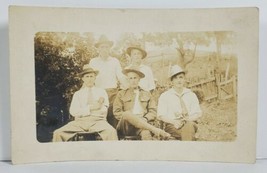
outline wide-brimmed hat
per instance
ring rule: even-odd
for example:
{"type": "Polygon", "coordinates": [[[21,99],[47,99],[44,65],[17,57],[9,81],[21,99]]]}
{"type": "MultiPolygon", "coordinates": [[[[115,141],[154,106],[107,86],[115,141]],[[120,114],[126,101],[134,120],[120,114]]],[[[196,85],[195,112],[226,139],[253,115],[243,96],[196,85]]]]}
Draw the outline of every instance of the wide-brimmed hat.
{"type": "Polygon", "coordinates": [[[168,78],[170,79],[175,75],[179,74],[180,73],[184,73],[185,75],[185,71],[180,67],[181,66],[175,65],[171,67],[170,72],[168,78]]]}
{"type": "Polygon", "coordinates": [[[105,35],[101,35],[99,38],[98,42],[96,44],[95,42],[95,47],[97,48],[100,46],[98,45],[104,44],[108,44],[111,48],[113,46],[113,42],[108,39],[105,35]]]}
{"type": "Polygon", "coordinates": [[[128,47],[126,51],[128,55],[131,55],[131,51],[134,49],[136,49],[142,52],[143,57],[141,58],[145,58],[147,56],[147,52],[140,46],[142,45],[136,45],[128,47]]]}
{"type": "Polygon", "coordinates": [[[85,75],[85,74],[92,73],[96,73],[94,74],[98,75],[99,71],[95,70],[92,68],[86,65],[83,67],[82,73],[81,71],[79,74],[81,77],[85,75]]]}
{"type": "Polygon", "coordinates": [[[125,69],[121,72],[124,72],[122,73],[126,75],[130,72],[133,72],[137,74],[139,74],[137,75],[141,78],[144,78],[145,77],[144,73],[143,73],[140,71],[136,69],[125,69]]]}

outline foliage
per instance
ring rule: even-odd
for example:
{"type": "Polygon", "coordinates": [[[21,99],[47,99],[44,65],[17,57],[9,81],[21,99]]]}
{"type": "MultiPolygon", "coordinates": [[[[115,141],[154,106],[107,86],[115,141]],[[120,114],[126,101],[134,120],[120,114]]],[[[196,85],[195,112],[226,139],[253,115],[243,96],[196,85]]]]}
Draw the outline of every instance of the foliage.
{"type": "MultiPolygon", "coordinates": [[[[68,105],[74,92],[80,87],[80,81],[77,75],[80,71],[82,66],[89,61],[92,57],[96,56],[96,50],[92,47],[93,41],[93,35],[89,33],[81,36],[79,33],[60,33],[44,32],[36,33],[34,41],[35,45],[35,69],[36,89],[37,113],[37,117],[44,107],[48,105],[52,106],[56,105],[64,110],[67,110],[67,105],[68,105]]],[[[67,111],[63,112],[67,115],[67,111]]]]}

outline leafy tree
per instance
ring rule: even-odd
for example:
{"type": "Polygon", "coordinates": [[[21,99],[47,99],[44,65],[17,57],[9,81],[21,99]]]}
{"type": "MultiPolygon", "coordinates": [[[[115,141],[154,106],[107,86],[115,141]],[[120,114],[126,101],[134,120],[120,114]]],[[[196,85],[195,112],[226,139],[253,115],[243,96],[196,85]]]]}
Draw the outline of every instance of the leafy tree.
{"type": "Polygon", "coordinates": [[[178,32],[167,32],[163,33],[145,33],[144,35],[144,39],[148,42],[152,42],[156,45],[158,46],[171,45],[175,43],[176,43],[177,47],[176,49],[177,51],[177,63],[182,67],[186,69],[186,66],[194,60],[196,54],[196,50],[198,45],[204,45],[208,46],[210,43],[210,39],[207,34],[206,32],[193,33],[185,32],[186,33],[178,32]],[[184,48],[187,45],[193,45],[194,49],[193,50],[184,48]]]}
{"type": "Polygon", "coordinates": [[[54,107],[60,108],[55,113],[63,114],[64,120],[62,121],[68,120],[69,115],[68,112],[68,107],[73,94],[79,88],[81,84],[79,79],[77,75],[81,70],[81,68],[84,64],[89,62],[92,57],[96,56],[96,51],[93,46],[93,35],[90,33],[81,34],[79,33],[70,33],[40,32],[36,34],[34,39],[35,49],[35,76],[36,84],[37,118],[39,121],[42,110],[48,106],[46,105],[50,105],[50,111],[54,107]]]}

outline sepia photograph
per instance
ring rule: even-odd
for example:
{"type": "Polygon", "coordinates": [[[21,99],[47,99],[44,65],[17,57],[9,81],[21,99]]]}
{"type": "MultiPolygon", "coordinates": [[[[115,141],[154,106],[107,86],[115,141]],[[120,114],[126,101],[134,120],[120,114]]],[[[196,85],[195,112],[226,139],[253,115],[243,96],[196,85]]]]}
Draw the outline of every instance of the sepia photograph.
{"type": "Polygon", "coordinates": [[[183,9],[119,9],[32,7],[10,6],[9,11],[10,73],[10,83],[12,160],[13,164],[59,161],[104,160],[131,160],[142,161],[146,160],[183,161],[200,161],[254,163],[256,158],[257,109],[259,18],[257,8],[183,9]]]}
{"type": "Polygon", "coordinates": [[[236,39],[233,31],[207,31],[205,32],[166,32],[118,33],[114,35],[108,33],[76,32],[39,32],[35,34],[34,42],[35,58],[36,113],[36,119],[37,141],[42,142],[82,141],[103,140],[169,140],[192,141],[223,141],[227,142],[235,140],[236,136],[237,114],[237,56],[235,50],[236,39]]]}

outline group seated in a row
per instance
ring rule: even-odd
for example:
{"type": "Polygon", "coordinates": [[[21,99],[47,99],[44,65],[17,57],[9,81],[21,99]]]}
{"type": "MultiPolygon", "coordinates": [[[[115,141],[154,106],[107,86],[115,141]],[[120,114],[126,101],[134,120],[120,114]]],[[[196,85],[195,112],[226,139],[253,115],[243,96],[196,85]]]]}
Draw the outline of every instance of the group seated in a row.
{"type": "Polygon", "coordinates": [[[122,136],[140,136],[140,140],[169,139],[194,140],[195,135],[197,128],[195,122],[201,115],[201,111],[197,97],[194,92],[184,87],[185,81],[185,73],[177,64],[171,68],[171,72],[169,78],[174,86],[159,96],[158,107],[156,104],[150,92],[143,90],[139,85],[140,79],[144,77],[144,74],[138,70],[134,69],[126,69],[122,71],[128,79],[129,87],[124,90],[120,90],[117,94],[113,104],[113,113],[118,122],[115,128],[110,125],[107,121],[107,115],[109,104],[108,96],[105,90],[94,86],[95,81],[98,71],[91,68],[82,69],[84,70],[79,74],[84,83],[82,88],[74,94],[70,107],[70,114],[76,118],[72,121],[64,126],[54,131],[53,137],[53,141],[69,141],[77,138],[77,134],[92,134],[97,133],[102,140],[117,140],[122,136]],[[157,119],[164,123],[164,128],[162,129],[157,127],[152,123],[157,119]]]}

